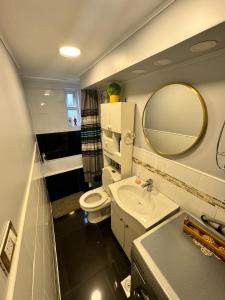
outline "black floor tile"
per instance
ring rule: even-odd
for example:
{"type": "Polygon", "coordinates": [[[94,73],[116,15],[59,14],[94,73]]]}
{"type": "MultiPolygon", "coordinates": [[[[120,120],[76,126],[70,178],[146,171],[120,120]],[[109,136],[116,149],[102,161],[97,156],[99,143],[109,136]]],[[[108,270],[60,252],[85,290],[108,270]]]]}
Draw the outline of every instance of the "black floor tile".
{"type": "Polygon", "coordinates": [[[84,300],[98,299],[107,300],[125,300],[126,298],[118,281],[113,271],[110,267],[106,267],[106,268],[100,271],[88,280],[77,286],[73,289],[67,294],[65,296],[62,300],[71,300],[69,299],[84,300]],[[101,298],[96,296],[96,298],[93,296],[97,294],[97,295],[101,296],[101,298]]]}
{"type": "Polygon", "coordinates": [[[76,299],[91,300],[90,296],[93,291],[98,290],[102,292],[102,300],[126,299],[125,295],[120,285],[120,281],[124,279],[130,272],[130,263],[111,231],[110,218],[98,224],[88,224],[86,215],[83,211],[79,210],[74,214],[54,221],[56,240],[57,254],[58,258],[60,282],[61,288],[62,300],[76,299]]]}
{"type": "Polygon", "coordinates": [[[54,220],[54,224],[56,240],[66,236],[71,233],[75,231],[77,231],[83,228],[87,225],[88,225],[87,215],[82,211],[80,209],[76,211],[74,215],[68,215],[54,220]]]}

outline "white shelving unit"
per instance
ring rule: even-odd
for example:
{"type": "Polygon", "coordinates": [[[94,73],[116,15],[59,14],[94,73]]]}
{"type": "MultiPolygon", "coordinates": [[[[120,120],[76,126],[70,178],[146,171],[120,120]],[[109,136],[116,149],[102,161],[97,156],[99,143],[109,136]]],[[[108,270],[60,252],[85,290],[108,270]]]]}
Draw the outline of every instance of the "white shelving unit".
{"type": "Polygon", "coordinates": [[[135,103],[118,102],[114,103],[101,104],[101,119],[102,137],[102,141],[104,164],[105,167],[110,165],[114,166],[116,162],[119,166],[119,171],[121,175],[121,179],[131,176],[132,160],[133,145],[134,135],[133,131],[134,129],[134,121],[135,103]]]}

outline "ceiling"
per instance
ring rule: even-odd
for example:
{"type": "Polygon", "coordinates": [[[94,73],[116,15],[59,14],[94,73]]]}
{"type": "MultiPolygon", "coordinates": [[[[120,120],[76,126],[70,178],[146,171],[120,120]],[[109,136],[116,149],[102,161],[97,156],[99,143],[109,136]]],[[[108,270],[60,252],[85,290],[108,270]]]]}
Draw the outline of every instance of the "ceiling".
{"type": "Polygon", "coordinates": [[[0,0],[0,30],[19,66],[19,71],[22,76],[57,78],[65,80],[76,80],[81,73],[127,36],[136,30],[140,25],[145,23],[156,10],[163,5],[174,1],[156,0],[50,0],[0,0]],[[61,57],[58,53],[58,48],[63,45],[68,45],[80,48],[81,52],[81,56],[77,58],[71,59],[61,57]]]}
{"type": "MultiPolygon", "coordinates": [[[[214,55],[219,55],[220,51],[225,51],[225,22],[223,22],[214,27],[208,29],[186,40],[150,57],[135,64],[100,81],[91,86],[101,87],[105,88],[110,82],[114,81],[118,82],[122,82],[144,76],[147,74],[162,70],[163,69],[170,69],[178,64],[182,63],[195,62],[197,58],[197,60],[201,59],[203,60],[214,55]],[[202,52],[191,52],[190,50],[191,46],[204,41],[210,41],[212,40],[217,42],[215,47],[202,52]],[[163,66],[157,65],[154,63],[163,59],[169,59],[171,63],[167,65],[163,66]],[[134,70],[140,70],[144,73],[137,74],[134,70]]],[[[80,86],[84,88],[87,86],[82,86],[82,81],[80,86]]]]}

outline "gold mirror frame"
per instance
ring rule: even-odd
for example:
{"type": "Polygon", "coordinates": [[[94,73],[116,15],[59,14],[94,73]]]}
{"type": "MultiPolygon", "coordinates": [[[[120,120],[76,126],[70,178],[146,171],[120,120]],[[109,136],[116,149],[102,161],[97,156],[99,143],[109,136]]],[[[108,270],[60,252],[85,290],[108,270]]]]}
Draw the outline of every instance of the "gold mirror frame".
{"type": "Polygon", "coordinates": [[[153,93],[146,103],[144,107],[143,113],[142,116],[142,130],[145,138],[147,142],[157,154],[159,154],[162,156],[170,157],[177,156],[183,154],[187,152],[191,149],[201,140],[205,133],[207,127],[208,119],[208,114],[206,105],[204,100],[201,94],[192,86],[185,83],[176,82],[168,84],[162,86],[157,90],[153,93]],[[167,86],[173,85],[176,84],[177,84],[185,86],[189,88],[196,94],[198,99],[199,99],[202,109],[203,113],[203,120],[201,129],[199,135],[194,143],[189,147],[183,151],[176,153],[172,154],[168,153],[164,153],[155,148],[155,147],[149,140],[146,135],[144,131],[144,115],[146,108],[148,104],[151,100],[154,95],[161,89],[167,86]]]}

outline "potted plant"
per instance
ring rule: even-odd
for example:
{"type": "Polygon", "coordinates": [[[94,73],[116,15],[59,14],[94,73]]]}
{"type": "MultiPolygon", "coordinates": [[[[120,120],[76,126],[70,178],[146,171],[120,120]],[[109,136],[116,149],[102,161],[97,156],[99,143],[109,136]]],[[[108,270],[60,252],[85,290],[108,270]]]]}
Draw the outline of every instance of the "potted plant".
{"type": "Polygon", "coordinates": [[[119,84],[115,83],[111,83],[107,88],[107,92],[109,96],[110,100],[110,103],[118,102],[120,98],[120,96],[121,88],[119,84]]]}

